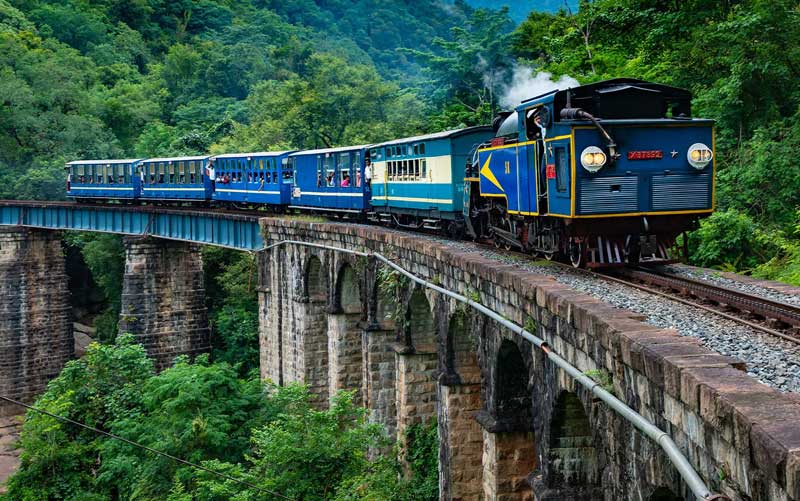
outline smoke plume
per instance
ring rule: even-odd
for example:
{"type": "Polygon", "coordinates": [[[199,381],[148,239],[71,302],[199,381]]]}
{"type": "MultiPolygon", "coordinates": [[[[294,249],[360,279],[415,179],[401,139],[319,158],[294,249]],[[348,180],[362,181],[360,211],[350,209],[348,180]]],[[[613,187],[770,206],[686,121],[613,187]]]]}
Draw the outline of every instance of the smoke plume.
{"type": "Polygon", "coordinates": [[[580,86],[579,82],[573,78],[565,75],[554,81],[551,73],[543,72],[533,73],[533,69],[523,66],[516,66],[513,70],[511,81],[505,89],[500,97],[499,102],[502,107],[509,109],[513,108],[520,104],[523,100],[546,93],[553,90],[580,86]]]}

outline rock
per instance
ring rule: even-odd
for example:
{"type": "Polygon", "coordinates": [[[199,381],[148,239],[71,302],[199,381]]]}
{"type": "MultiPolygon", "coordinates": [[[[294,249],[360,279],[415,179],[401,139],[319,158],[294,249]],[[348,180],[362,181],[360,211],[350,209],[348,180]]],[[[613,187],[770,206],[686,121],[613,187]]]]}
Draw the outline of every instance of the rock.
{"type": "Polygon", "coordinates": [[[84,333],[80,331],[74,331],[74,350],[76,358],[80,358],[85,355],[87,347],[94,341],[91,337],[84,333]]]}

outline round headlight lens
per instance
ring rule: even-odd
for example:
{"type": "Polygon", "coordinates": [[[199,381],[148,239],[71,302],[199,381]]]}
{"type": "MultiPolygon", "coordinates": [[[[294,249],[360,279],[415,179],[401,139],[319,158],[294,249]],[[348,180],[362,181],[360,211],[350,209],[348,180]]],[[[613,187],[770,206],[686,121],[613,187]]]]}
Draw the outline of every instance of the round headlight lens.
{"type": "Polygon", "coordinates": [[[604,152],[599,148],[595,146],[589,146],[582,151],[581,158],[581,163],[585,170],[593,173],[598,171],[605,165],[607,158],[604,152]]]}
{"type": "Polygon", "coordinates": [[[713,153],[709,147],[702,143],[696,143],[689,147],[687,154],[687,159],[690,165],[699,170],[701,170],[709,164],[713,157],[713,153]]]}

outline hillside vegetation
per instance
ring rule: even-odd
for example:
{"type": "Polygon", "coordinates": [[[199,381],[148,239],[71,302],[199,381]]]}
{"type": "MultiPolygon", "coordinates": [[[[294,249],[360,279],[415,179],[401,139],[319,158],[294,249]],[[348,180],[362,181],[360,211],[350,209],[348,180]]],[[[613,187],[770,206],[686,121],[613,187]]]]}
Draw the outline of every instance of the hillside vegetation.
{"type": "MultiPolygon", "coordinates": [[[[516,25],[505,10],[477,9],[463,1],[337,0],[330,1],[226,0],[0,0],[0,198],[63,198],[63,163],[72,159],[299,148],[369,142],[490,121],[495,112],[555,81],[585,83],[620,76],[637,77],[692,89],[694,115],[716,119],[718,211],[690,236],[693,262],[800,284],[800,44],[800,8],[795,0],[690,1],[580,0],[579,10],[532,13],[516,25]]],[[[118,236],[72,235],[67,241],[80,249],[110,307],[98,322],[101,344],[93,345],[84,359],[71,362],[37,402],[40,407],[198,463],[251,484],[237,484],[38,414],[28,415],[22,436],[22,468],[9,482],[8,500],[252,500],[269,498],[265,490],[309,500],[438,500],[436,424],[410,430],[407,467],[391,456],[370,460],[369,449],[393,450],[390,442],[343,393],[326,412],[312,409],[304,387],[277,388],[258,379],[258,313],[252,256],[216,249],[205,250],[208,301],[214,334],[212,359],[178,360],[174,367],[156,375],[142,348],[115,331],[124,255],[118,236]]]]}

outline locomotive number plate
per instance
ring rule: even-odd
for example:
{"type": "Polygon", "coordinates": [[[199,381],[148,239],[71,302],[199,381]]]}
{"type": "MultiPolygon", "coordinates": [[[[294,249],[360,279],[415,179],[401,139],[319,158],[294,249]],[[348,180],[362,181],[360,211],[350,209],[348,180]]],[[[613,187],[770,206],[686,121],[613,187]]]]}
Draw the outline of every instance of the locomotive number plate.
{"type": "Polygon", "coordinates": [[[627,160],[646,160],[659,159],[659,160],[663,158],[663,150],[645,150],[643,151],[629,151],[627,154],[627,160]]]}

